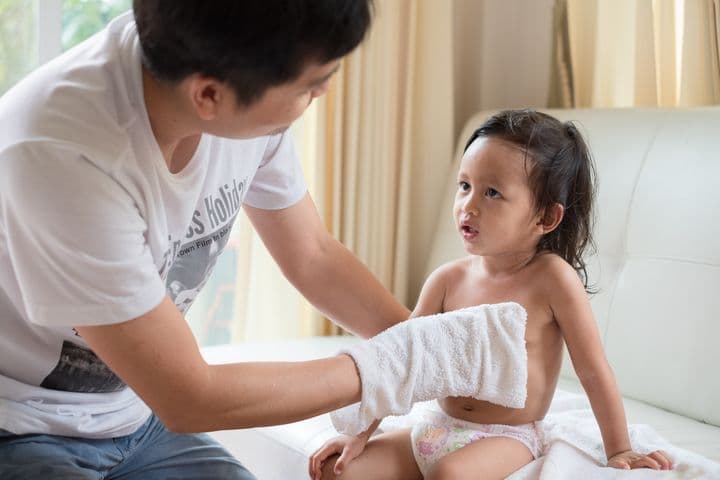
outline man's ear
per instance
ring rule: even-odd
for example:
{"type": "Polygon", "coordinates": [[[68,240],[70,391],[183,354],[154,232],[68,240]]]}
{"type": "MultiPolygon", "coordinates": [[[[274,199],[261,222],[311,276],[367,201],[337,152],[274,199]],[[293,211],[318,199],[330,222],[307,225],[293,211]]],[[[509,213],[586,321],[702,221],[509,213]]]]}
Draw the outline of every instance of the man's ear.
{"type": "Polygon", "coordinates": [[[201,120],[208,121],[213,120],[218,114],[222,102],[227,100],[227,85],[211,77],[198,74],[194,74],[187,78],[185,87],[193,108],[201,120]]]}
{"type": "Polygon", "coordinates": [[[545,209],[540,216],[535,226],[539,229],[539,233],[543,235],[551,232],[556,229],[563,219],[564,213],[564,207],[559,203],[555,203],[545,209]]]}

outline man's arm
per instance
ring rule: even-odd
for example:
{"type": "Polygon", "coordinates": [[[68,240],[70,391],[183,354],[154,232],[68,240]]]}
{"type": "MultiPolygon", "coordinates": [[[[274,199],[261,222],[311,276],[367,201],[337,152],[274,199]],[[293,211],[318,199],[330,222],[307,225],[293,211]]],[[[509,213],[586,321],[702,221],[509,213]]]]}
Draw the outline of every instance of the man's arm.
{"type": "Polygon", "coordinates": [[[354,333],[367,338],[409,317],[410,312],[387,291],[360,260],[329,234],[318,214],[312,199],[307,195],[292,207],[278,210],[267,210],[246,206],[245,210],[269,251],[288,279],[315,307],[334,321],[354,333]]]}
{"type": "MultiPolygon", "coordinates": [[[[159,306],[137,319],[111,325],[76,328],[79,333],[98,356],[139,395],[171,430],[182,432],[207,431],[287,423],[337,409],[360,400],[360,382],[355,364],[349,356],[342,356],[306,362],[277,362],[207,365],[185,320],[167,296],[159,306]]],[[[310,198],[306,197],[297,204],[286,209],[272,211],[245,207],[251,219],[286,275],[310,301],[332,318],[341,318],[345,326],[361,335],[370,336],[408,317],[409,311],[392,297],[359,260],[327,233],[310,198]]]]}
{"type": "Polygon", "coordinates": [[[199,432],[287,423],[337,409],[360,400],[360,380],[353,360],[346,355],[318,360],[301,362],[275,362],[208,365],[201,356],[193,335],[183,317],[169,297],[165,297],[159,306],[142,316],[119,324],[76,328],[95,353],[124,381],[136,392],[170,430],[178,432],[199,432]]]}

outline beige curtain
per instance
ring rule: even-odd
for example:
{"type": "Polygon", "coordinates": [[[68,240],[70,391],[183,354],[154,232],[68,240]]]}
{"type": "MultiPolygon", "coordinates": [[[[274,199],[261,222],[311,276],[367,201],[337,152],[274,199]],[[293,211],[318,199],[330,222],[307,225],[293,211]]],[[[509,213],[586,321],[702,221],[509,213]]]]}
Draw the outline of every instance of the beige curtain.
{"type": "MultiPolygon", "coordinates": [[[[382,0],[376,2],[377,13],[369,38],[345,60],[327,96],[319,102],[318,155],[318,187],[316,199],[321,208],[330,231],[360,258],[401,302],[410,303],[408,282],[415,264],[425,265],[421,258],[413,258],[414,249],[420,248],[423,231],[413,231],[410,226],[419,224],[418,209],[428,200],[423,197],[424,186],[433,181],[433,172],[443,172],[451,162],[453,121],[451,39],[452,3],[432,0],[382,0]]],[[[317,316],[325,334],[339,334],[339,328],[317,316]]]]}
{"type": "Polygon", "coordinates": [[[720,66],[718,52],[718,0],[558,0],[555,5],[554,64],[549,102],[551,107],[694,106],[720,103],[720,66]]]}

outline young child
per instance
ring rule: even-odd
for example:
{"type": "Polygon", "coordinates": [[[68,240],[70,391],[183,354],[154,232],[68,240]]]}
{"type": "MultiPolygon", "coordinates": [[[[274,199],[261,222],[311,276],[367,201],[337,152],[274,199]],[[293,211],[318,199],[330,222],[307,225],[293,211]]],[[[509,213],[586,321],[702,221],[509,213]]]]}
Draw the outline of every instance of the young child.
{"type": "Polygon", "coordinates": [[[440,410],[409,430],[390,432],[369,439],[380,421],[356,437],[341,436],[327,442],[310,458],[309,471],[312,479],[384,480],[503,479],[539,456],[542,448],[536,423],[543,419],[552,401],[561,366],[563,340],[567,346],[577,374],[589,398],[602,435],[609,466],[626,469],[635,468],[669,469],[672,465],[668,455],[660,450],[644,456],[631,450],[622,400],[604,353],[588,299],[588,279],[582,253],[592,241],[591,230],[594,189],[594,169],[588,149],[576,127],[539,112],[525,110],[503,111],[489,118],[469,139],[461,162],[453,214],[468,256],[442,266],[429,275],[412,316],[423,316],[475,305],[511,301],[521,304],[528,312],[525,338],[528,357],[527,401],[523,409],[511,409],[471,398],[438,398],[440,410]]]}

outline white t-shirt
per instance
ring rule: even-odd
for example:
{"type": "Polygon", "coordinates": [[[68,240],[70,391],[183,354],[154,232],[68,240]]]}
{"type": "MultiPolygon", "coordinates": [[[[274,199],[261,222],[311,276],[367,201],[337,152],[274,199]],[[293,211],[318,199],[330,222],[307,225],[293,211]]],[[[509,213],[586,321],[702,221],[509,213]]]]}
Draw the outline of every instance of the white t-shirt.
{"type": "Polygon", "coordinates": [[[0,99],[0,346],[0,428],[16,433],[45,433],[103,439],[132,433],[149,417],[149,409],[88,347],[72,326],[111,324],[133,319],[155,308],[168,293],[184,314],[208,276],[227,241],[231,226],[243,202],[264,209],[281,209],[299,201],[306,191],[300,167],[288,134],[233,141],[204,134],[193,158],[180,173],[170,174],[153,135],[143,100],[140,45],[131,12],[114,20],[105,30],[31,74],[0,99]]]}

